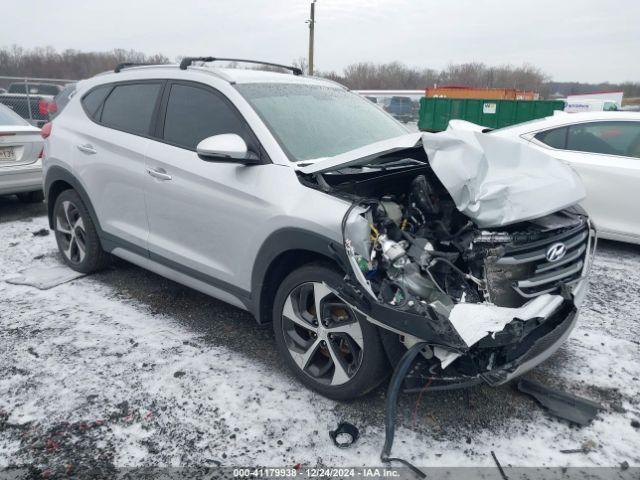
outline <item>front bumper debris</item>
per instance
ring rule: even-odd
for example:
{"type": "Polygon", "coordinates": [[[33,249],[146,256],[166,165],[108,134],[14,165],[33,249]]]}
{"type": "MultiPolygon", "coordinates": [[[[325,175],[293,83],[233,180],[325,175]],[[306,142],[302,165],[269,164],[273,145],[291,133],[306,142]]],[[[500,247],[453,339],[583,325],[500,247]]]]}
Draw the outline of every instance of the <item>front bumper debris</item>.
{"type": "Polygon", "coordinates": [[[409,344],[424,342],[430,346],[433,358],[439,360],[438,376],[448,379],[451,384],[466,383],[476,378],[494,386],[505,383],[533,368],[554,354],[569,335],[577,323],[579,306],[583,301],[588,285],[587,279],[583,278],[571,287],[565,288],[563,295],[542,295],[517,308],[498,307],[488,304],[457,304],[449,312],[435,303],[429,310],[430,318],[398,310],[390,306],[371,301],[364,295],[359,295],[346,285],[332,289],[336,295],[366,317],[368,321],[412,340],[409,344]]]}
{"type": "Polygon", "coordinates": [[[538,382],[526,379],[521,379],[518,383],[518,390],[533,397],[552,414],[581,426],[586,426],[597,415],[598,411],[604,409],[602,406],[595,402],[548,387],[538,382]]]}

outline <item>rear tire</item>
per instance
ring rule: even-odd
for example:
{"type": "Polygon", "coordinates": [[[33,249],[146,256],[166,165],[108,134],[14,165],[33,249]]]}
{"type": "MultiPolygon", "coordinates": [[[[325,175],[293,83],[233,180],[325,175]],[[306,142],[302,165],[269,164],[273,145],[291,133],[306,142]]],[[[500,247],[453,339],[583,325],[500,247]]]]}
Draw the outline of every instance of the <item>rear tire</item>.
{"type": "Polygon", "coordinates": [[[287,276],[279,287],[274,300],[273,325],[277,348],[288,367],[303,384],[329,398],[337,400],[349,400],[364,395],[380,385],[389,373],[389,368],[377,329],[327,289],[325,285],[340,285],[344,277],[329,265],[317,263],[301,267],[287,276]],[[319,319],[316,313],[319,307],[321,313],[319,319]]]}
{"type": "Polygon", "coordinates": [[[24,203],[41,203],[44,199],[44,193],[40,190],[41,191],[26,192],[22,193],[18,193],[17,196],[20,201],[24,203]]]}
{"type": "Polygon", "coordinates": [[[102,249],[96,229],[86,207],[77,193],[73,190],[66,190],[57,197],[54,208],[54,227],[57,244],[65,263],[74,270],[83,273],[92,273],[106,267],[110,259],[109,254],[102,249]]]}

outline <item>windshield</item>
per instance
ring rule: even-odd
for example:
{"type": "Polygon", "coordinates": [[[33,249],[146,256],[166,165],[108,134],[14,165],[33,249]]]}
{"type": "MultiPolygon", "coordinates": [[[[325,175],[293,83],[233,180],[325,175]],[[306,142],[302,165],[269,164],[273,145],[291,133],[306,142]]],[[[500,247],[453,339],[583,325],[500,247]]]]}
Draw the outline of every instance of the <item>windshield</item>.
{"type": "Polygon", "coordinates": [[[317,85],[283,84],[275,83],[263,84],[237,84],[237,89],[252,106],[271,131],[291,160],[295,162],[333,156],[376,142],[407,134],[408,130],[368,100],[356,94],[340,88],[317,85]]]}

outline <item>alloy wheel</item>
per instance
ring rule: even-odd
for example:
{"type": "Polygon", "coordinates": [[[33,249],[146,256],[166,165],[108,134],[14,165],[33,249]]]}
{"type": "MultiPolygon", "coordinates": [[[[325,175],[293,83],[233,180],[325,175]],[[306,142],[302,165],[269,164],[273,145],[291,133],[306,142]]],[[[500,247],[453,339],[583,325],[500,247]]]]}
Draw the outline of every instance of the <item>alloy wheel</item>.
{"type": "Polygon", "coordinates": [[[337,386],[346,383],[356,374],[362,363],[364,343],[362,330],[357,317],[353,310],[336,296],[323,282],[307,282],[296,287],[289,293],[283,307],[282,316],[282,328],[287,349],[298,368],[318,382],[328,385],[337,386]]]}
{"type": "Polygon", "coordinates": [[[59,240],[60,249],[65,256],[71,263],[78,264],[82,262],[86,256],[86,232],[83,219],[76,205],[70,201],[63,201],[56,215],[55,231],[59,240]]]}

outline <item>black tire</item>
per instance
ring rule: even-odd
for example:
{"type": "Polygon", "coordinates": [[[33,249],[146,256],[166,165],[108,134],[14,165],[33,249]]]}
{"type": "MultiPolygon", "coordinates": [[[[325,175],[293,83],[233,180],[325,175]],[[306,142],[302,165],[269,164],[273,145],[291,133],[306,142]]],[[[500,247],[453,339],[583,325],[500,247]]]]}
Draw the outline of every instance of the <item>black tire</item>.
{"type": "Polygon", "coordinates": [[[26,192],[22,193],[18,193],[17,196],[20,201],[24,203],[41,203],[44,199],[44,194],[42,190],[38,190],[40,191],[26,192]]]}
{"type": "Polygon", "coordinates": [[[86,207],[77,193],[73,190],[65,190],[56,199],[53,212],[55,235],[59,250],[66,264],[75,271],[88,274],[101,270],[108,265],[111,256],[102,249],[95,227],[86,207]]]}
{"type": "MultiPolygon", "coordinates": [[[[306,308],[301,314],[300,299],[295,308],[299,315],[297,321],[291,321],[284,314],[285,302],[304,289],[310,289],[315,292],[314,285],[335,285],[343,282],[343,275],[329,265],[321,263],[313,263],[297,269],[286,277],[279,287],[274,300],[273,323],[277,349],[287,365],[298,379],[309,388],[318,392],[326,397],[337,400],[350,400],[364,395],[380,385],[390,372],[385,353],[379,337],[378,329],[331,294],[321,298],[321,308],[326,319],[326,329],[314,330],[313,324],[319,324],[314,308],[306,308]],[[311,346],[299,353],[293,351],[301,344],[294,341],[306,333],[310,335],[306,340],[311,346]],[[311,355],[308,367],[301,367],[292,356],[298,356],[298,362],[306,363],[299,358],[315,348],[316,353],[311,355]],[[335,365],[335,355],[340,355],[338,361],[344,368],[340,368],[342,383],[334,385],[338,370],[335,365]],[[346,326],[358,334],[352,337],[339,331],[346,326]],[[309,326],[300,327],[302,316],[309,320],[309,326]],[[316,360],[325,365],[318,367],[310,362],[316,360]],[[326,338],[326,342],[313,346],[322,338],[326,338]],[[361,335],[356,331],[359,324],[361,335]],[[338,333],[326,333],[333,331],[338,333]]],[[[307,292],[307,303],[315,306],[315,299],[309,300],[307,292]]]]}

